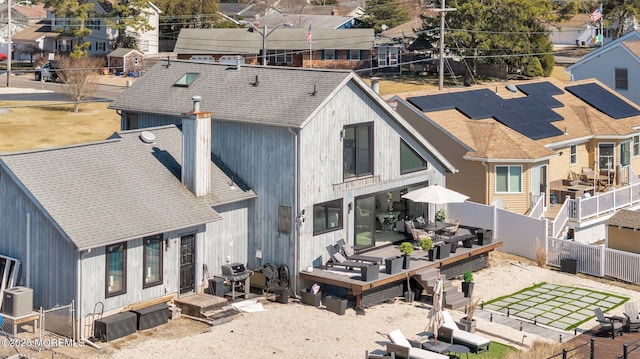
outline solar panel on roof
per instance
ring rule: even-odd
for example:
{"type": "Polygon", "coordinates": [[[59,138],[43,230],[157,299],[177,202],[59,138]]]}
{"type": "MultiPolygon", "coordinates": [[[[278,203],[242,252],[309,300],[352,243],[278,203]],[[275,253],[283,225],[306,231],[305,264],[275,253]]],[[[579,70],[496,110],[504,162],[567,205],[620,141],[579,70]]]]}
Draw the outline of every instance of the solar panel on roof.
{"type": "Polygon", "coordinates": [[[419,97],[406,98],[408,99],[406,100],[415,106],[423,112],[427,112],[445,110],[454,108],[453,104],[443,104],[439,102],[435,96],[421,96],[419,97]]]}
{"type": "Polygon", "coordinates": [[[461,104],[458,104],[456,107],[458,110],[471,119],[483,119],[491,117],[491,113],[486,110],[479,105],[481,104],[475,103],[465,103],[461,104]]]}
{"type": "Polygon", "coordinates": [[[542,95],[559,95],[564,93],[560,88],[549,82],[538,82],[534,83],[522,84],[516,86],[519,90],[528,95],[535,95],[533,96],[542,95]]]}
{"type": "Polygon", "coordinates": [[[551,96],[545,95],[529,95],[531,96],[526,97],[531,99],[531,101],[537,102],[541,104],[541,106],[545,106],[551,108],[557,108],[564,107],[564,104],[558,100],[551,96]]]}
{"type": "Polygon", "coordinates": [[[595,83],[587,83],[587,84],[568,86],[565,89],[598,110],[615,119],[625,118],[640,115],[640,111],[609,91],[608,91],[595,83]]]}

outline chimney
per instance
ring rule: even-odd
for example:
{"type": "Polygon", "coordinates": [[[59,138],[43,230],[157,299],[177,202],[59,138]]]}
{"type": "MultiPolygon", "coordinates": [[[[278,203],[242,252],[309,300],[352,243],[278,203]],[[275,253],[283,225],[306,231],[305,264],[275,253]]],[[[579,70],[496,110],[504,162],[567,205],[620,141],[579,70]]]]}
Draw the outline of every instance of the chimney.
{"type": "Polygon", "coordinates": [[[372,77],[371,80],[371,86],[373,91],[377,94],[379,94],[379,82],[380,78],[378,77],[372,77]]]}
{"type": "Polygon", "coordinates": [[[183,145],[182,150],[182,183],[197,197],[208,195],[210,193],[211,181],[211,139],[212,115],[210,112],[200,111],[201,96],[193,96],[193,112],[183,113],[182,120],[183,145]]]}

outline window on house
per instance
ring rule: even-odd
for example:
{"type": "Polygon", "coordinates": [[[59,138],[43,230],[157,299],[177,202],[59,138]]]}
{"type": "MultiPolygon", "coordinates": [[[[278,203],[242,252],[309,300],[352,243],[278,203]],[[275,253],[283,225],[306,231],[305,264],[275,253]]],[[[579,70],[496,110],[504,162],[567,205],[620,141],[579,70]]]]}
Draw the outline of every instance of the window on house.
{"type": "Polygon", "coordinates": [[[640,156],[640,135],[635,135],[633,138],[633,156],[635,157],[640,156]]]}
{"type": "Polygon", "coordinates": [[[143,287],[145,288],[161,284],[163,283],[163,260],[162,239],[162,235],[151,236],[143,238],[143,266],[144,270],[143,277],[143,287]]]}
{"type": "Polygon", "coordinates": [[[343,206],[343,199],[339,199],[330,202],[314,205],[313,209],[314,215],[314,235],[324,233],[342,228],[343,206]]]}
{"type": "Polygon", "coordinates": [[[332,50],[322,50],[322,60],[335,60],[336,58],[336,51],[332,50]]]}
{"type": "Polygon", "coordinates": [[[269,50],[268,52],[267,50],[268,62],[271,64],[275,65],[286,64],[284,63],[289,64],[293,62],[292,54],[290,51],[284,50],[269,50]]]}
{"type": "Polygon", "coordinates": [[[347,50],[347,60],[355,61],[360,60],[360,50],[347,50]]]}
{"type": "Polygon", "coordinates": [[[150,45],[150,41],[148,40],[143,40],[141,43],[141,50],[144,52],[148,52],[149,50],[150,45]]]}
{"type": "Polygon", "coordinates": [[[96,43],[96,50],[99,51],[105,51],[106,47],[106,46],[105,42],[98,42],[100,43],[96,43]]]}
{"type": "Polygon", "coordinates": [[[615,68],[615,89],[618,90],[628,90],[628,72],[626,68],[615,68]]]}
{"type": "Polygon", "coordinates": [[[570,148],[570,165],[576,165],[577,163],[577,145],[571,145],[570,148]]]}
{"type": "Polygon", "coordinates": [[[628,142],[622,142],[620,145],[620,165],[623,166],[629,166],[630,164],[630,151],[631,143],[627,141],[628,142]]]}
{"type": "Polygon", "coordinates": [[[427,168],[427,162],[414,151],[405,141],[401,139],[400,156],[400,160],[401,174],[409,173],[425,169],[427,168]]]}
{"type": "Polygon", "coordinates": [[[174,83],[174,86],[179,87],[188,87],[199,77],[199,73],[186,73],[178,80],[174,83]]]}
{"type": "Polygon", "coordinates": [[[358,177],[373,174],[373,123],[352,126],[348,126],[343,129],[343,177],[346,178],[358,177]]]}
{"type": "Polygon", "coordinates": [[[126,293],[126,242],[122,243],[106,246],[105,250],[106,250],[105,256],[106,260],[106,274],[105,281],[106,293],[105,297],[110,297],[126,293]]]}
{"type": "Polygon", "coordinates": [[[495,166],[496,186],[496,192],[518,193],[522,193],[522,166],[495,166]]]}
{"type": "Polygon", "coordinates": [[[138,128],[138,114],[133,114],[127,113],[126,115],[125,126],[125,130],[139,129],[138,128]]]}
{"type": "Polygon", "coordinates": [[[93,30],[100,30],[101,25],[100,24],[100,20],[87,20],[85,23],[86,27],[93,30]]]}

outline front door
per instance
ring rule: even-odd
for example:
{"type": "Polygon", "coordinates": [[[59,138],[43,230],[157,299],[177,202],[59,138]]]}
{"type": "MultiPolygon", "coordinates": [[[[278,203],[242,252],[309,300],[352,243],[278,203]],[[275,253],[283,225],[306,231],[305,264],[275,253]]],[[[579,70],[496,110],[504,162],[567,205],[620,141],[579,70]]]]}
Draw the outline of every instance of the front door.
{"type": "Polygon", "coordinates": [[[543,165],[537,166],[532,166],[531,171],[531,191],[533,194],[532,202],[532,206],[535,204],[542,193],[545,193],[545,200],[544,198],[545,208],[547,202],[546,198],[548,198],[547,187],[547,164],[543,165]]]}
{"type": "Polygon", "coordinates": [[[186,236],[181,237],[180,254],[180,294],[186,293],[194,291],[195,269],[195,235],[191,234],[186,236]]]}

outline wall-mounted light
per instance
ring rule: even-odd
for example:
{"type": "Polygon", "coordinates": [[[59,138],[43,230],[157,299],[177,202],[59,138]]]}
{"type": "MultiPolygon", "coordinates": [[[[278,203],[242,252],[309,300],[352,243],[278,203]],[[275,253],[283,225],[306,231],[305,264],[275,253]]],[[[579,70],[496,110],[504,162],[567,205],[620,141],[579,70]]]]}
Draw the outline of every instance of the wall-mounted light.
{"type": "Polygon", "coordinates": [[[563,151],[559,151],[559,156],[562,156],[563,155],[563,151]]]}
{"type": "Polygon", "coordinates": [[[353,204],[354,203],[350,202],[348,204],[348,210],[349,212],[352,211],[353,204]]]}
{"type": "Polygon", "coordinates": [[[340,140],[342,141],[344,137],[344,130],[341,130],[340,133],[340,140]]]}

